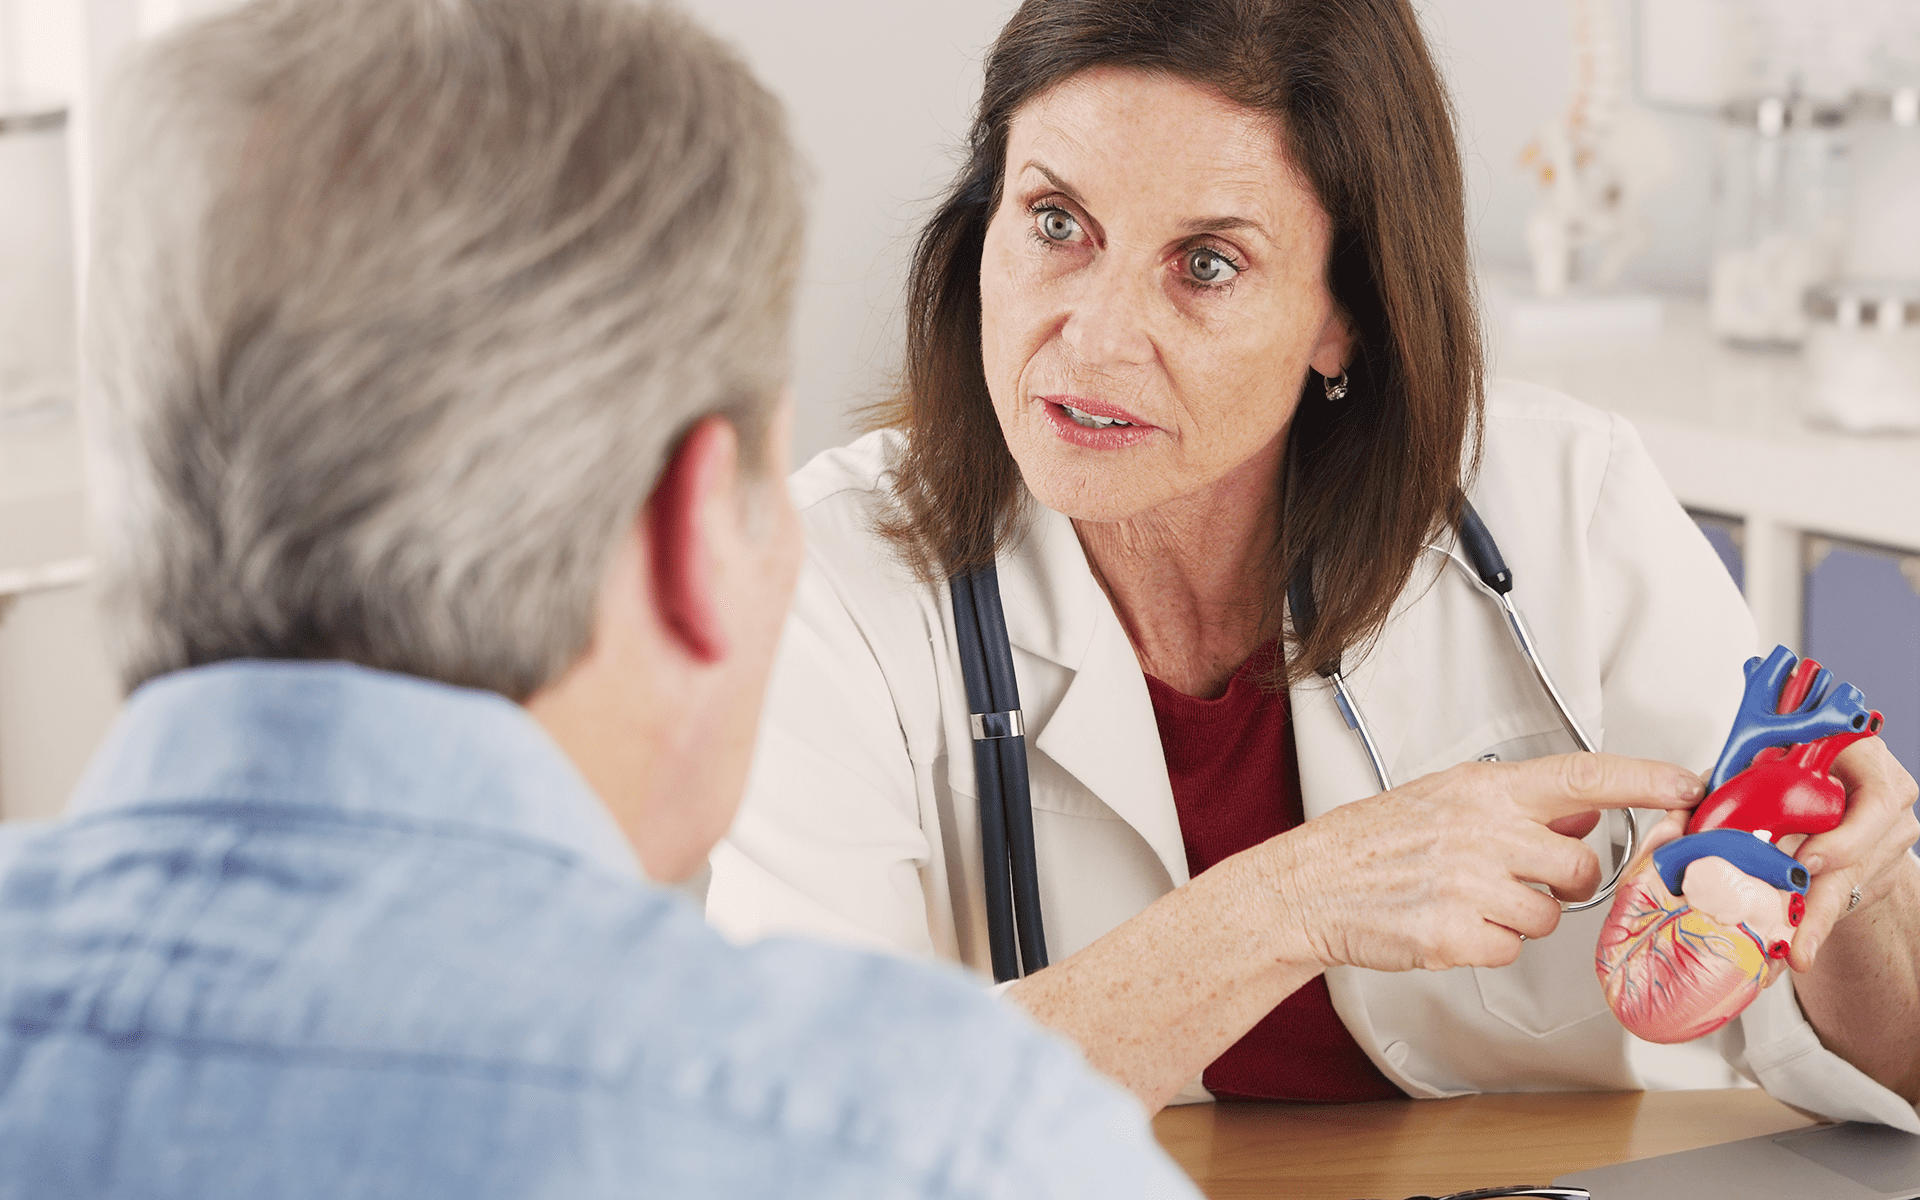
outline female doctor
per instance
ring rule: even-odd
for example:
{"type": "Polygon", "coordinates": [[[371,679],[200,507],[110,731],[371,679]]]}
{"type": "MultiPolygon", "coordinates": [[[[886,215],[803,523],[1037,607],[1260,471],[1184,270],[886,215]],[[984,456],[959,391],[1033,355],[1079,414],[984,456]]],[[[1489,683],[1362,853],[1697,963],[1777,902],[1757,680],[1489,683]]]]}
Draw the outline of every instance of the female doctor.
{"type": "MultiPolygon", "coordinates": [[[[813,461],[792,482],[811,542],[742,818],[714,859],[709,915],[736,936],[801,931],[986,967],[978,789],[948,576],[995,562],[1027,737],[1040,908],[1051,961],[1007,993],[1155,1108],[1180,1094],[1328,1100],[1638,1086],[1591,966],[1604,906],[1562,918],[1561,905],[1601,883],[1601,811],[1689,807],[1713,758],[1735,707],[1756,635],[1731,584],[1622,421],[1533,386],[1482,383],[1458,162],[1446,101],[1407,0],[1026,0],[994,45],[966,166],[920,240],[910,284],[906,386],[887,428],[813,461]],[[1455,559],[1463,490],[1503,550],[1539,648],[1574,716],[1608,753],[1580,755],[1485,593],[1455,559]],[[1385,792],[1317,667],[1339,661],[1395,788],[1385,792]],[[1311,627],[1285,601],[1296,577],[1314,596],[1311,627]]],[[[1820,1113],[1920,1128],[1920,953],[1913,783],[1874,739],[1843,757],[1847,821],[1800,852],[1817,877],[1792,953],[1793,985],[1773,987],[1721,1036],[1728,1059],[1783,1099],[1820,1113]]]]}

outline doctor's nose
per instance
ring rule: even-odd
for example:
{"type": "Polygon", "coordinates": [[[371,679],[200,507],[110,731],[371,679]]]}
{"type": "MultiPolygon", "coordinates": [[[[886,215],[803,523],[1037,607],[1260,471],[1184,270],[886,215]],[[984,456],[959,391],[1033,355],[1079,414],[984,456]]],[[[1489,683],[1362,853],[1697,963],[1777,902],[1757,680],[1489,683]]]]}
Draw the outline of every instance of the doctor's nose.
{"type": "Polygon", "coordinates": [[[1089,273],[1074,296],[1061,332],[1062,339],[1080,360],[1092,367],[1142,365],[1152,360],[1156,351],[1148,330],[1148,316],[1152,299],[1138,279],[1125,278],[1126,272],[1111,269],[1089,273]]]}

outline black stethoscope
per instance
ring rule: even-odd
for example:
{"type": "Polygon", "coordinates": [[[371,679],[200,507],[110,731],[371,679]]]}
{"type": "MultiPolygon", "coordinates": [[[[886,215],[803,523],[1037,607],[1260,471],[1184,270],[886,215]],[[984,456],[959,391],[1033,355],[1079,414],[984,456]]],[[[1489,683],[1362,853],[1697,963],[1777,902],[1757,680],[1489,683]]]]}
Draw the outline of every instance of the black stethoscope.
{"type": "MultiPolygon", "coordinates": [[[[969,707],[978,791],[987,924],[995,980],[1005,982],[1044,968],[1048,962],[1040,907],[1024,726],[995,564],[950,577],[961,670],[969,707]]],[[[1464,563],[1443,546],[1426,547],[1445,556],[1500,607],[1510,634],[1572,739],[1585,752],[1597,749],[1565,702],[1536,649],[1529,627],[1512,600],[1513,577],[1490,533],[1471,505],[1463,502],[1458,541],[1471,563],[1464,563]]],[[[1316,669],[1332,686],[1342,717],[1361,741],[1382,792],[1393,785],[1378,746],[1337,660],[1316,669]]],[[[1627,839],[1612,876],[1588,901],[1560,904],[1567,913],[1593,908],[1611,899],[1638,846],[1638,823],[1632,809],[1624,809],[1627,839]]],[[[1303,571],[1288,587],[1288,603],[1297,629],[1310,629],[1316,614],[1309,574],[1303,571]]]]}

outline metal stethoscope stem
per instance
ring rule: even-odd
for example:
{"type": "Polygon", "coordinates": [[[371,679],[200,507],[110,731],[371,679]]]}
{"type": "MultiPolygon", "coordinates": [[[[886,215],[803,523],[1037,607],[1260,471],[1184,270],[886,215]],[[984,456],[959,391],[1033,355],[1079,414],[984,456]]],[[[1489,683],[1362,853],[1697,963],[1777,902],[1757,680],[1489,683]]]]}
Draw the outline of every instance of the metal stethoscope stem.
{"type": "MultiPolygon", "coordinates": [[[[1538,654],[1526,622],[1508,594],[1500,594],[1498,598],[1505,613],[1510,631],[1544,691],[1552,702],[1569,733],[1582,750],[1589,753],[1597,752],[1597,746],[1587,734],[1560,693],[1538,654]]],[[[1572,903],[1561,901],[1563,912],[1577,912],[1596,907],[1612,898],[1634,857],[1639,839],[1637,816],[1631,808],[1622,809],[1627,837],[1620,858],[1610,878],[1588,900],[1572,903]]]]}

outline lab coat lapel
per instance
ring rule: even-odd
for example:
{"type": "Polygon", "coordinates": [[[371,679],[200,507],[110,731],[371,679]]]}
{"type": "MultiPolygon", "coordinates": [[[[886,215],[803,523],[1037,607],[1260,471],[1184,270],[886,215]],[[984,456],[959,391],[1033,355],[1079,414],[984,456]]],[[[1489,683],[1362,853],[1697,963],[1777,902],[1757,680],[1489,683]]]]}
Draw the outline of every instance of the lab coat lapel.
{"type": "Polygon", "coordinates": [[[1073,677],[1034,740],[1034,747],[1077,779],[1147,842],[1177,887],[1189,880],[1186,856],[1151,701],[1137,657],[1111,605],[1093,577],[1068,517],[1034,505],[1023,543],[1003,559],[1000,570],[1010,638],[1016,647],[1071,669],[1073,677]]]}
{"type": "Polygon", "coordinates": [[[1036,748],[1073,775],[1145,839],[1178,887],[1189,879],[1186,854],[1151,701],[1132,646],[1110,609],[1097,618],[1087,654],[1055,711],[1036,741],[1036,748]]]}

